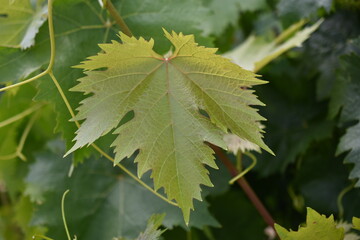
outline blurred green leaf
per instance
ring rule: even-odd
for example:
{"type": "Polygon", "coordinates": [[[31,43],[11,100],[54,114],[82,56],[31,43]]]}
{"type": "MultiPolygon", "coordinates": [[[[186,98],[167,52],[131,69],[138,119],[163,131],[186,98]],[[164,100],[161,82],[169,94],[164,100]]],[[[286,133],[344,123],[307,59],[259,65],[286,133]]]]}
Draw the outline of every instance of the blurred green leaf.
{"type": "Polygon", "coordinates": [[[231,58],[233,62],[246,69],[256,72],[288,50],[295,47],[300,47],[303,42],[309,38],[310,34],[314,32],[318,28],[322,22],[322,20],[320,20],[310,27],[300,30],[304,23],[304,21],[299,22],[290,27],[286,30],[276,39],[269,41],[261,37],[251,36],[244,42],[240,45],[234,49],[222,55],[226,57],[231,58]],[[287,39],[287,37],[294,34],[295,35],[287,39]]]}
{"type": "Polygon", "coordinates": [[[6,0],[0,0],[0,6],[2,7],[0,10],[0,46],[19,48],[25,49],[31,47],[35,42],[35,37],[43,23],[47,20],[47,6],[44,1],[18,0],[14,1],[6,0]]]}
{"type": "MultiPolygon", "coordinates": [[[[360,179],[360,141],[359,137],[360,131],[360,111],[358,107],[360,103],[360,68],[359,70],[360,62],[360,38],[354,41],[353,45],[356,52],[345,56],[341,59],[341,66],[333,93],[330,105],[330,111],[333,116],[339,111],[340,107],[342,107],[341,116],[341,123],[348,123],[355,120],[357,123],[346,130],[346,134],[341,139],[337,149],[337,155],[349,151],[350,151],[345,158],[345,163],[351,163],[355,164],[353,169],[350,174],[349,179],[360,179]]],[[[360,182],[359,180],[355,186],[360,186],[360,182]]]]}

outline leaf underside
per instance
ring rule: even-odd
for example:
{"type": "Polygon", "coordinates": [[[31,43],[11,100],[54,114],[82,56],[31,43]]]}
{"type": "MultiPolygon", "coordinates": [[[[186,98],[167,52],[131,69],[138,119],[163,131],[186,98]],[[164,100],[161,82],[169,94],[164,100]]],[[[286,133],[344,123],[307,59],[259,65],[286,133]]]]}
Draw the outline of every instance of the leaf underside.
{"type": "Polygon", "coordinates": [[[193,198],[201,200],[200,184],[212,186],[205,165],[216,168],[212,151],[204,142],[208,142],[224,148],[223,135],[229,131],[260,146],[271,153],[270,149],[264,144],[258,122],[264,120],[251,105],[263,105],[249,88],[253,85],[265,83],[264,81],[256,79],[256,75],[232,63],[227,59],[215,54],[216,49],[198,46],[193,35],[171,34],[164,30],[166,38],[174,45],[174,51],[170,56],[164,57],[153,51],[154,41],[132,38],[120,33],[121,43],[114,41],[110,44],[99,44],[104,52],[92,57],[77,67],[85,69],[86,76],[80,79],[80,83],[71,90],[93,94],[81,102],[76,120],[85,120],[77,132],[76,141],[70,152],[93,142],[116,127],[114,133],[118,135],[114,143],[116,164],[139,149],[139,153],[135,160],[138,164],[138,173],[140,177],[150,169],[156,190],[163,187],[169,199],[175,199],[183,212],[185,221],[189,221],[190,209],[193,209],[193,198]],[[120,120],[130,111],[134,111],[134,118],[127,123],[118,127],[120,120]],[[209,117],[204,116],[200,110],[205,111],[209,117]]]}

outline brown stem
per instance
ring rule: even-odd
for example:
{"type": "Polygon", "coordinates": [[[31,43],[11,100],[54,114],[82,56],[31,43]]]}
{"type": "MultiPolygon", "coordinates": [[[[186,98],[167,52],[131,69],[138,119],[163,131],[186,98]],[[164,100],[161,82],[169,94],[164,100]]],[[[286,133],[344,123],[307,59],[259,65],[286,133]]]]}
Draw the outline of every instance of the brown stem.
{"type": "MultiPolygon", "coordinates": [[[[270,227],[274,228],[274,224],[275,222],[270,214],[256,194],[244,177],[241,178],[237,180],[237,182],[244,191],[247,196],[255,207],[264,220],[270,227]]],[[[232,176],[235,176],[239,174],[236,168],[235,167],[224,153],[220,148],[214,145],[210,144],[211,147],[219,158],[224,164],[227,168],[232,176]]]]}
{"type": "Polygon", "coordinates": [[[109,11],[110,15],[114,18],[116,22],[120,27],[123,32],[124,33],[128,36],[131,37],[133,36],[132,32],[130,30],[127,25],[118,12],[112,3],[111,0],[105,0],[105,6],[108,11],[109,11]]]}

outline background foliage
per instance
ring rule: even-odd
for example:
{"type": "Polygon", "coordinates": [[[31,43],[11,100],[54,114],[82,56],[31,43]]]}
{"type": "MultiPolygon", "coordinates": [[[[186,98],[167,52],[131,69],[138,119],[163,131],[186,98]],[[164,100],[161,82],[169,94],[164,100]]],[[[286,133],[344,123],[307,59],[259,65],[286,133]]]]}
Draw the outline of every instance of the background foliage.
{"type": "MultiPolygon", "coordinates": [[[[273,43],[277,36],[291,25],[303,19],[311,26],[323,17],[323,22],[302,46],[287,52],[258,72],[269,84],[255,87],[256,93],[267,106],[259,108],[261,115],[267,118],[265,141],[277,156],[266,153],[257,154],[258,164],[246,177],[277,223],[286,228],[296,229],[301,222],[305,222],[306,206],[322,214],[335,214],[335,220],[350,222],[353,216],[360,217],[360,122],[360,3],[350,0],[268,0],[210,0],[114,0],[114,5],[135,35],[154,39],[156,52],[165,53],[170,46],[163,36],[162,28],[195,35],[198,44],[219,49],[218,53],[225,54],[253,35],[260,37],[264,42],[273,43]]],[[[216,160],[220,169],[216,171],[209,169],[214,188],[203,188],[203,202],[194,201],[196,211],[192,212],[189,227],[185,227],[180,210],[159,199],[90,148],[85,148],[63,158],[75,135],[76,125],[69,120],[71,116],[51,78],[45,76],[29,84],[0,93],[0,239],[30,239],[35,234],[45,234],[54,239],[65,239],[60,209],[61,196],[67,188],[71,190],[65,203],[69,230],[80,239],[110,239],[114,237],[134,239],[144,230],[151,214],[167,212],[162,224],[169,229],[161,235],[165,239],[268,239],[264,232],[266,224],[238,186],[227,185],[230,175],[220,161],[216,160]],[[6,119],[19,115],[19,120],[6,125],[6,119]]],[[[56,0],[53,7],[56,48],[56,56],[53,71],[74,110],[84,97],[81,93],[68,91],[83,74],[81,70],[71,67],[100,51],[97,45],[117,38],[119,28],[96,0],[56,0]]],[[[14,1],[21,6],[32,11],[7,20],[8,9],[3,8],[9,0],[0,0],[0,86],[7,86],[36,75],[47,68],[50,55],[49,29],[44,19],[44,1],[14,1]],[[20,39],[15,30],[22,26],[27,30],[20,39]],[[22,23],[20,27],[11,26],[11,22],[22,23]]],[[[115,136],[108,135],[96,142],[111,155],[110,144],[115,136]]],[[[132,157],[123,163],[135,173],[132,157]]],[[[148,173],[143,180],[152,185],[148,173]]],[[[259,53],[256,48],[249,56],[259,53]]],[[[228,156],[235,159],[229,151],[228,156]]]]}

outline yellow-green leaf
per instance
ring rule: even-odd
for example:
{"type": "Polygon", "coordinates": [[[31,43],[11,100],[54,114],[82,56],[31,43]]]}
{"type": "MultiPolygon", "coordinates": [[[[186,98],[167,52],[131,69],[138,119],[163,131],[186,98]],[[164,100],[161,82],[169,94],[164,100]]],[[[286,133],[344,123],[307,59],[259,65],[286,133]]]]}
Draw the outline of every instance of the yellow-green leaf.
{"type": "Polygon", "coordinates": [[[307,208],[306,226],[301,227],[296,231],[289,231],[277,224],[275,224],[275,228],[281,240],[340,240],[344,240],[344,230],[342,227],[338,228],[334,220],[333,214],[327,219],[325,215],[321,215],[311,208],[307,208]]]}
{"type": "Polygon", "coordinates": [[[42,24],[46,21],[47,17],[47,4],[40,4],[45,1],[17,0],[0,0],[0,7],[1,5],[0,14],[0,46],[19,48],[25,49],[33,45],[35,41],[35,36],[42,24]],[[31,5],[33,1],[36,6],[31,5]]]}
{"type": "Polygon", "coordinates": [[[360,230],[360,218],[354,217],[352,218],[353,228],[359,230],[360,230]]]}
{"type": "Polygon", "coordinates": [[[163,188],[169,199],[175,199],[184,214],[185,222],[189,221],[190,211],[193,207],[193,198],[201,200],[201,192],[200,185],[212,186],[205,165],[216,168],[212,151],[205,142],[226,148],[223,137],[229,130],[233,133],[258,145],[271,153],[270,149],[264,144],[258,122],[264,120],[251,105],[263,105],[254,94],[250,87],[265,82],[256,78],[256,75],[232,63],[227,59],[215,54],[216,49],[198,46],[193,35],[171,34],[165,31],[165,35],[174,47],[173,53],[162,56],[153,51],[154,40],[148,41],[120,34],[122,43],[114,41],[110,44],[99,44],[104,52],[90,58],[77,67],[87,70],[86,75],[73,90],[92,95],[81,102],[76,120],[84,120],[75,138],[76,142],[70,152],[93,142],[116,127],[115,133],[119,135],[114,142],[116,163],[130,156],[137,150],[138,175],[142,176],[145,172],[152,170],[155,189],[163,188]],[[120,120],[130,111],[134,111],[134,119],[119,127],[120,120]]]}

